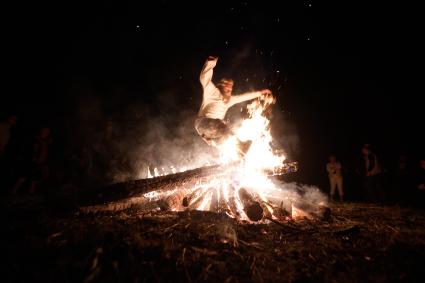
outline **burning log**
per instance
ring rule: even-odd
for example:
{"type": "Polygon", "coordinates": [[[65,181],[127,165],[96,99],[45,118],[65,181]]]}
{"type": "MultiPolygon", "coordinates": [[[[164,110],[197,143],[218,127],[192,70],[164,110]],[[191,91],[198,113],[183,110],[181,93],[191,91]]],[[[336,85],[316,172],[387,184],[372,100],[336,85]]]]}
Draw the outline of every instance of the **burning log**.
{"type": "Polygon", "coordinates": [[[188,207],[194,200],[198,199],[201,195],[201,194],[205,193],[205,190],[201,189],[196,189],[198,190],[195,190],[190,194],[184,197],[182,201],[182,205],[185,207],[188,207]]]}
{"type": "Polygon", "coordinates": [[[214,166],[209,166],[169,175],[152,178],[136,180],[113,184],[88,193],[82,196],[81,201],[83,205],[87,205],[102,204],[111,202],[140,196],[154,191],[165,192],[177,189],[189,188],[194,186],[200,182],[206,182],[216,176],[222,174],[226,171],[226,167],[216,165],[214,166]]]}
{"type": "MultiPolygon", "coordinates": [[[[207,183],[215,178],[222,177],[227,174],[231,174],[237,163],[225,166],[217,165],[204,167],[173,174],[152,178],[124,182],[115,184],[90,192],[86,192],[80,198],[82,205],[92,205],[103,204],[141,196],[141,195],[155,191],[161,192],[165,192],[177,189],[191,188],[200,183],[207,183]]],[[[273,175],[290,173],[296,171],[298,167],[296,161],[279,166],[272,170],[267,171],[269,175],[273,175]]]]}
{"type": "Polygon", "coordinates": [[[243,188],[239,189],[239,190],[238,194],[243,206],[243,209],[246,214],[251,221],[259,221],[263,218],[264,214],[264,213],[263,209],[259,203],[259,202],[255,201],[253,197],[246,189],[243,188]]]}
{"type": "Polygon", "coordinates": [[[268,204],[260,199],[259,198],[258,202],[263,210],[264,214],[262,215],[266,218],[270,218],[272,217],[271,208],[268,204]]]}
{"type": "Polygon", "coordinates": [[[219,189],[215,188],[212,188],[211,191],[211,201],[210,201],[208,210],[214,212],[218,212],[219,210],[219,199],[220,195],[219,193],[219,189]]]}
{"type": "Polygon", "coordinates": [[[272,205],[262,198],[258,193],[254,192],[253,191],[251,195],[254,201],[258,202],[258,203],[261,207],[263,211],[263,217],[266,218],[271,218],[272,216],[271,211],[272,213],[273,207],[273,205],[272,205]]]}
{"type": "Polygon", "coordinates": [[[226,195],[228,192],[223,189],[225,188],[221,187],[220,190],[220,194],[218,202],[218,211],[221,212],[230,212],[230,207],[229,209],[228,201],[225,199],[228,198],[228,194],[226,197],[226,195]]]}
{"type": "Polygon", "coordinates": [[[237,208],[236,199],[236,191],[234,187],[230,185],[229,188],[229,201],[228,203],[231,214],[237,217],[240,217],[240,214],[237,208]]]}
{"type": "Polygon", "coordinates": [[[171,195],[163,199],[160,199],[157,203],[160,208],[165,211],[172,210],[180,210],[182,209],[183,201],[186,195],[190,194],[192,191],[191,189],[183,189],[177,191],[171,195]]]}
{"type": "Polygon", "coordinates": [[[190,210],[194,210],[199,208],[206,199],[207,199],[211,192],[211,188],[207,188],[209,189],[204,189],[200,194],[198,198],[194,199],[195,200],[191,203],[189,203],[188,208],[190,210]]]}
{"type": "Polygon", "coordinates": [[[291,217],[291,212],[287,210],[284,206],[282,201],[280,205],[278,206],[268,201],[263,200],[260,196],[256,196],[256,198],[260,204],[264,211],[264,218],[271,220],[274,217],[280,220],[289,220],[291,217]]]}

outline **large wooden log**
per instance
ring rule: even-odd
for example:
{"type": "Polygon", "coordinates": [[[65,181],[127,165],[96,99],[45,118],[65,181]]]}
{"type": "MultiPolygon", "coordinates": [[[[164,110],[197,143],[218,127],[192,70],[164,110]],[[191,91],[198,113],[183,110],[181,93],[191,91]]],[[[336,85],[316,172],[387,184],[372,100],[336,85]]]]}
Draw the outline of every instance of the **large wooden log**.
{"type": "Polygon", "coordinates": [[[156,191],[165,192],[176,189],[183,188],[189,188],[194,186],[200,182],[206,182],[215,176],[225,174],[226,168],[218,165],[214,165],[195,169],[173,174],[151,178],[123,182],[114,184],[88,192],[80,197],[80,205],[86,205],[105,204],[110,202],[141,196],[141,195],[156,191]]]}
{"type": "MultiPolygon", "coordinates": [[[[208,166],[173,174],[152,178],[129,181],[113,184],[99,189],[86,192],[79,197],[81,206],[105,204],[141,196],[141,195],[156,191],[159,192],[166,192],[171,190],[193,188],[196,184],[203,183],[207,183],[216,178],[231,174],[233,169],[235,169],[238,163],[233,163],[225,166],[219,165],[208,166]]],[[[270,175],[291,173],[297,170],[297,162],[292,162],[290,163],[286,163],[273,170],[269,170],[270,175]]]]}

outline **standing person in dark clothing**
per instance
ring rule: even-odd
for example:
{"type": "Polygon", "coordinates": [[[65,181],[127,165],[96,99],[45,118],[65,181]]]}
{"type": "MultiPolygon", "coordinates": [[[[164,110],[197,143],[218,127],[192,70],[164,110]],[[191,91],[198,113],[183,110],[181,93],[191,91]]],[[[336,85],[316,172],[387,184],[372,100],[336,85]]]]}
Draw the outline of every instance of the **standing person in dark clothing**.
{"type": "Polygon", "coordinates": [[[370,144],[365,144],[362,148],[362,154],[363,160],[360,172],[363,177],[363,188],[366,195],[366,200],[373,202],[383,202],[383,192],[381,176],[381,166],[379,161],[375,153],[371,149],[370,144]]]}
{"type": "Polygon", "coordinates": [[[12,193],[16,194],[26,181],[30,181],[29,193],[35,193],[39,183],[47,179],[49,174],[48,161],[49,149],[49,145],[51,142],[50,129],[46,127],[42,128],[36,136],[32,145],[32,151],[31,155],[23,153],[25,154],[21,162],[19,177],[12,189],[12,193]]]}

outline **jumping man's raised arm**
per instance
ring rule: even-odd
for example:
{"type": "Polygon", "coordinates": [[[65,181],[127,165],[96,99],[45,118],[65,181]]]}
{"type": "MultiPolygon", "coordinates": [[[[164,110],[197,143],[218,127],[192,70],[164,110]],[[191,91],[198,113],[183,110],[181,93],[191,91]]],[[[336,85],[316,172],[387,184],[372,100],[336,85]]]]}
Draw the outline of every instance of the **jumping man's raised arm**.
{"type": "Polygon", "coordinates": [[[270,95],[271,93],[271,91],[267,89],[263,89],[265,90],[250,92],[244,93],[246,94],[232,96],[230,101],[231,105],[232,105],[246,101],[257,98],[263,95],[270,95]]]}
{"type": "Polygon", "coordinates": [[[218,58],[218,57],[209,56],[207,60],[204,65],[200,75],[200,81],[202,85],[203,88],[205,88],[211,83],[213,74],[213,69],[216,65],[218,58]]]}

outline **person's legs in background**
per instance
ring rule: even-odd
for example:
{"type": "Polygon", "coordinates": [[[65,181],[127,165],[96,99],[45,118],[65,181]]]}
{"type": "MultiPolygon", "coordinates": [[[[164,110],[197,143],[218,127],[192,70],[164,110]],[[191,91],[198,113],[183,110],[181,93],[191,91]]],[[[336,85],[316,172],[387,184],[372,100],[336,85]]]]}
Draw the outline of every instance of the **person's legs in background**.
{"type": "Polygon", "coordinates": [[[331,201],[334,201],[334,196],[336,189],[337,182],[336,181],[334,177],[330,177],[329,179],[330,183],[330,197],[331,201]]]}
{"type": "Polygon", "coordinates": [[[343,202],[344,198],[343,182],[343,178],[342,177],[338,177],[337,179],[336,177],[336,183],[338,190],[340,202],[343,202]]]}

